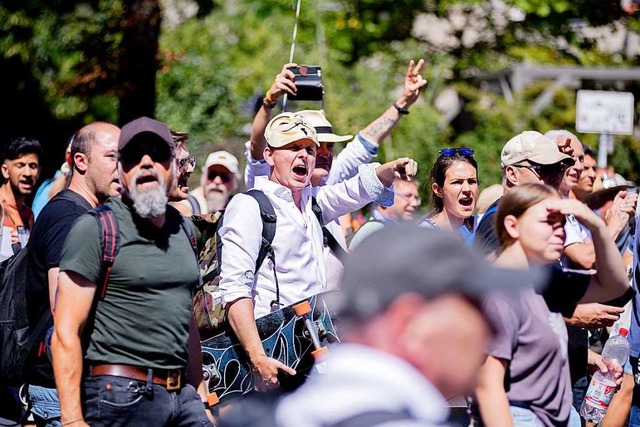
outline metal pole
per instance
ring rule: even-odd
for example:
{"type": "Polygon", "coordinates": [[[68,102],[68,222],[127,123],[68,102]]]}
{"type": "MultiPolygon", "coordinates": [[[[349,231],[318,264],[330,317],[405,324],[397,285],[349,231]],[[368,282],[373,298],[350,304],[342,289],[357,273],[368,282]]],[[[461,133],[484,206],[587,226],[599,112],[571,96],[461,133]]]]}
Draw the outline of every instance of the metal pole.
{"type": "Polygon", "coordinates": [[[608,152],[609,136],[607,133],[601,133],[599,136],[598,160],[598,168],[605,168],[607,165],[608,152]]]}

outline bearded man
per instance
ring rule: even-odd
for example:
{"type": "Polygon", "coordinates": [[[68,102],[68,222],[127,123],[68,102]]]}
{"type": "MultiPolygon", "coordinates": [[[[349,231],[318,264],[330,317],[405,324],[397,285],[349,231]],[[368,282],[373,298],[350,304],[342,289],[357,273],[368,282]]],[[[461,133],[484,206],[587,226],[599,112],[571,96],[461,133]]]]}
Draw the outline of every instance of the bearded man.
{"type": "Polygon", "coordinates": [[[201,185],[190,192],[189,191],[190,200],[181,202],[181,208],[187,208],[188,214],[213,213],[225,209],[231,197],[238,190],[239,170],[239,164],[237,158],[229,152],[223,150],[210,153],[208,156],[202,169],[201,185]]]}
{"type": "Polygon", "coordinates": [[[96,283],[103,283],[99,224],[93,216],[85,215],[74,224],[64,245],[60,269],[57,305],[54,319],[53,350],[53,367],[60,400],[62,424],[75,426],[138,425],[164,426],[169,425],[193,426],[212,425],[205,410],[206,392],[202,378],[198,333],[193,322],[191,311],[192,292],[200,280],[198,265],[180,214],[166,203],[176,175],[175,148],[168,128],[160,122],[142,116],[122,128],[118,144],[118,168],[123,198],[109,198],[105,204],[115,215],[119,228],[119,248],[110,272],[103,296],[96,296],[96,283]],[[86,352],[83,356],[82,337],[88,337],[86,352]]]}

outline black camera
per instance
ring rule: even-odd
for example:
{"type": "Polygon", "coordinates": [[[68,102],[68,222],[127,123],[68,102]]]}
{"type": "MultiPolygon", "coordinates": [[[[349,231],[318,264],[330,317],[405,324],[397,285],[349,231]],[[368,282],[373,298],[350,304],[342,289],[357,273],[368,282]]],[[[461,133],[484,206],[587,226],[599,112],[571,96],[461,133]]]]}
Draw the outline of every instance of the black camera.
{"type": "Polygon", "coordinates": [[[287,99],[297,101],[322,101],[324,93],[322,82],[322,74],[320,66],[310,65],[303,65],[299,66],[288,68],[295,74],[295,82],[297,93],[295,96],[289,95],[287,99]]]}

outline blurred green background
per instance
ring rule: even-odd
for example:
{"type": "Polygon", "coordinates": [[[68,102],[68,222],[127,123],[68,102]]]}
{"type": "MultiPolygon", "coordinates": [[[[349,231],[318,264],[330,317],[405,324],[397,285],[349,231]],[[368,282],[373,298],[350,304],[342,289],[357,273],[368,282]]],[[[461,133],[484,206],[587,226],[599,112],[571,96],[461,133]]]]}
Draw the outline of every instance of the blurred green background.
{"type": "MultiPolygon", "coordinates": [[[[522,65],[629,68],[640,65],[640,13],[625,12],[626,2],[601,0],[554,1],[526,0],[459,1],[397,0],[302,0],[295,59],[296,63],[321,64],[326,95],[323,107],[337,132],[354,134],[383,112],[399,94],[408,60],[424,58],[427,64],[422,73],[430,81],[420,100],[381,148],[379,160],[412,155],[421,165],[420,179],[423,183],[438,150],[447,146],[468,146],[476,149],[482,187],[500,181],[499,154],[504,142],[522,130],[574,129],[576,88],[632,91],[638,101],[640,74],[635,80],[598,79],[556,88],[542,108],[535,103],[553,81],[536,81],[505,96],[488,74],[522,65]]],[[[63,152],[70,135],[82,125],[97,119],[122,124],[139,115],[155,116],[173,128],[192,133],[192,148],[202,164],[207,153],[222,147],[233,152],[243,161],[243,151],[254,109],[289,56],[295,13],[289,0],[128,0],[62,1],[4,0],[0,6],[0,91],[3,101],[1,139],[30,134],[45,143],[44,176],[50,176],[63,160],[63,152]]],[[[637,136],[616,137],[616,149],[609,162],[628,179],[640,181],[640,142],[637,136]]],[[[597,147],[597,135],[579,135],[583,141],[597,147]]]]}

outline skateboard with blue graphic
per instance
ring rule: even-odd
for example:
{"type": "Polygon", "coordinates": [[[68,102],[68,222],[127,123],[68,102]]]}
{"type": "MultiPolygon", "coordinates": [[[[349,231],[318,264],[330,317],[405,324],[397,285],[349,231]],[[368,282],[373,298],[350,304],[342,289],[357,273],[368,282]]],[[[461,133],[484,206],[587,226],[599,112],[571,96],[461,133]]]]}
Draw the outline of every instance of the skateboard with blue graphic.
{"type": "MultiPolygon", "coordinates": [[[[328,351],[328,347],[339,341],[332,314],[324,294],[319,294],[256,319],[257,328],[267,356],[271,357],[296,370],[297,374],[292,376],[281,373],[279,377],[280,387],[285,390],[292,390],[302,384],[313,368],[321,373],[325,366],[321,356],[328,351]]],[[[248,357],[234,333],[227,323],[222,329],[220,333],[202,342],[202,357],[204,378],[208,385],[208,389],[212,398],[210,402],[215,403],[216,399],[222,402],[253,392],[254,385],[252,372],[248,357]]]]}

